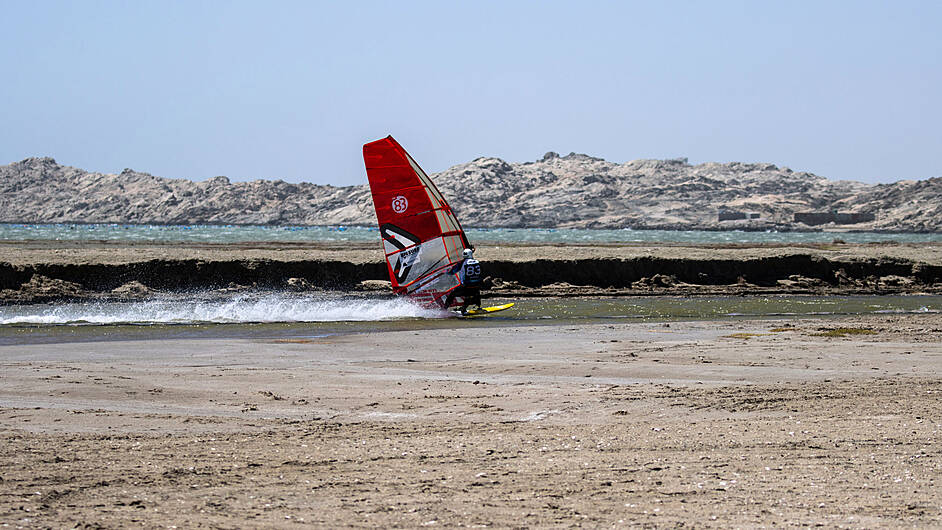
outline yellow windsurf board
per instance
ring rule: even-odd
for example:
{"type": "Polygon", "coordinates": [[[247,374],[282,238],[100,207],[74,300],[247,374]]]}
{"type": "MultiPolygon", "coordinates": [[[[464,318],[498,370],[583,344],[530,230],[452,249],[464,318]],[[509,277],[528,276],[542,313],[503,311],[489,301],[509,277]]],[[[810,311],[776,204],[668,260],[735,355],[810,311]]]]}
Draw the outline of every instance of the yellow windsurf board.
{"type": "Polygon", "coordinates": [[[469,310],[464,314],[467,316],[480,315],[502,311],[510,308],[516,304],[511,302],[506,304],[469,310]]]}

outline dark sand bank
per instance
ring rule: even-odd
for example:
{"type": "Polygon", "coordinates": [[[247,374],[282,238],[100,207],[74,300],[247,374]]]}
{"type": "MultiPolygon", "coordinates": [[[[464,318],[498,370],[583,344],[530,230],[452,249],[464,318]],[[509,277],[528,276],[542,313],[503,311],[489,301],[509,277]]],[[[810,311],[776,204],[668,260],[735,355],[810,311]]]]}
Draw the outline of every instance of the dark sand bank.
{"type": "MultiPolygon", "coordinates": [[[[480,246],[477,255],[494,281],[491,296],[571,296],[652,294],[846,293],[874,294],[942,291],[942,244],[888,244],[845,244],[811,245],[591,245],[522,245],[480,246]]],[[[38,302],[62,299],[141,297],[157,291],[254,288],[308,290],[385,290],[379,283],[388,279],[378,245],[343,245],[268,243],[228,245],[216,244],[131,244],[125,243],[29,241],[25,242],[0,242],[0,302],[38,302]]]]}

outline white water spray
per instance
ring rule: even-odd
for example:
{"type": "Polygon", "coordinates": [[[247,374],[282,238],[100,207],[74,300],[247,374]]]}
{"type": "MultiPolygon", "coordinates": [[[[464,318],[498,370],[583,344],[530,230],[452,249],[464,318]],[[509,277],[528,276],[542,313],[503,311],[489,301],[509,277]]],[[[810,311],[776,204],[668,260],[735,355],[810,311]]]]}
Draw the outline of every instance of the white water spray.
{"type": "Polygon", "coordinates": [[[285,294],[268,294],[259,296],[243,295],[232,298],[210,299],[158,299],[139,302],[97,302],[34,306],[16,306],[0,307],[0,325],[123,324],[253,323],[368,321],[393,320],[411,318],[442,318],[450,314],[443,311],[422,308],[403,298],[386,299],[310,297],[285,294]]]}

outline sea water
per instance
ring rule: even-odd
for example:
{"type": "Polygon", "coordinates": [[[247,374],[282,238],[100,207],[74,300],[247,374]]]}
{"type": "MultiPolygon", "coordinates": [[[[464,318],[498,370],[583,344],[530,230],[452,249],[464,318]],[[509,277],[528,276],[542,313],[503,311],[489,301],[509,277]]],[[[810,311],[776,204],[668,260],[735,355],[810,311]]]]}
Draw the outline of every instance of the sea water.
{"type": "MultiPolygon", "coordinates": [[[[167,294],[137,302],[88,302],[0,306],[0,344],[184,337],[305,337],[332,334],[463,326],[490,326],[626,320],[721,319],[757,317],[937,312],[942,310],[942,296],[898,296],[662,297],[521,299],[513,309],[484,317],[460,319],[450,312],[425,309],[391,295],[366,297],[355,293],[325,295],[276,292],[225,294],[208,292],[167,294]]],[[[191,226],[95,224],[0,224],[0,241],[47,240],[191,243],[284,242],[341,243],[376,243],[380,238],[377,229],[364,227],[191,226]]],[[[741,232],[542,229],[469,229],[471,241],[498,243],[598,244],[674,242],[679,243],[829,243],[838,238],[848,242],[942,242],[942,234],[895,234],[864,232],[741,232]]],[[[511,300],[487,300],[496,304],[511,300]]]]}
{"type": "MultiPolygon", "coordinates": [[[[325,243],[375,243],[379,241],[378,229],[372,227],[320,226],[168,225],[100,224],[0,224],[0,240],[19,241],[32,240],[198,243],[292,242],[325,243]]],[[[830,243],[836,239],[851,243],[894,242],[907,243],[942,242],[942,233],[827,232],[725,231],[702,231],[560,229],[484,229],[468,228],[466,232],[470,240],[475,243],[628,244],[665,242],[670,243],[711,244],[788,243],[830,243]]]]}
{"type": "MultiPolygon", "coordinates": [[[[569,323],[692,320],[718,320],[754,318],[936,313],[942,311],[942,295],[877,296],[768,296],[642,297],[517,299],[514,307],[506,311],[480,317],[460,318],[452,312],[422,308],[405,299],[388,296],[336,295],[260,292],[225,296],[214,293],[194,293],[171,295],[138,302],[93,302],[0,306],[0,345],[54,342],[182,338],[309,338],[335,334],[434,329],[467,326],[562,325],[569,323]]],[[[488,300],[499,305],[507,300],[488,300]]]]}

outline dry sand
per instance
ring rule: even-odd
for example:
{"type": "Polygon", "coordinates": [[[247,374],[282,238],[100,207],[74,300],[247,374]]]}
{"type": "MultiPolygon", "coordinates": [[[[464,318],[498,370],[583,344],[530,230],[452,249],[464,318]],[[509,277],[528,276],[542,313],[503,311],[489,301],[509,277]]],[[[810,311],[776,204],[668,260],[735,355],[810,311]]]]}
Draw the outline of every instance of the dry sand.
{"type": "MultiPolygon", "coordinates": [[[[92,241],[62,241],[34,240],[30,241],[0,241],[0,250],[3,262],[16,266],[40,264],[92,265],[112,265],[157,260],[196,260],[213,261],[268,260],[287,262],[309,260],[339,261],[357,264],[384,261],[380,243],[300,243],[278,242],[212,243],[151,243],[92,241]]],[[[833,261],[849,261],[871,259],[893,259],[942,265],[942,243],[808,244],[598,244],[502,244],[480,243],[475,256],[482,261],[518,261],[615,258],[628,259],[643,257],[697,260],[746,260],[803,254],[833,261]]]]}
{"type": "Polygon", "coordinates": [[[490,527],[583,526],[741,527],[819,525],[842,527],[942,527],[942,314],[815,319],[570,325],[385,332],[284,341],[232,340],[127,341],[0,347],[0,426],[0,524],[29,527],[245,526],[490,527]],[[839,327],[870,330],[866,334],[820,335],[839,327]]]}

